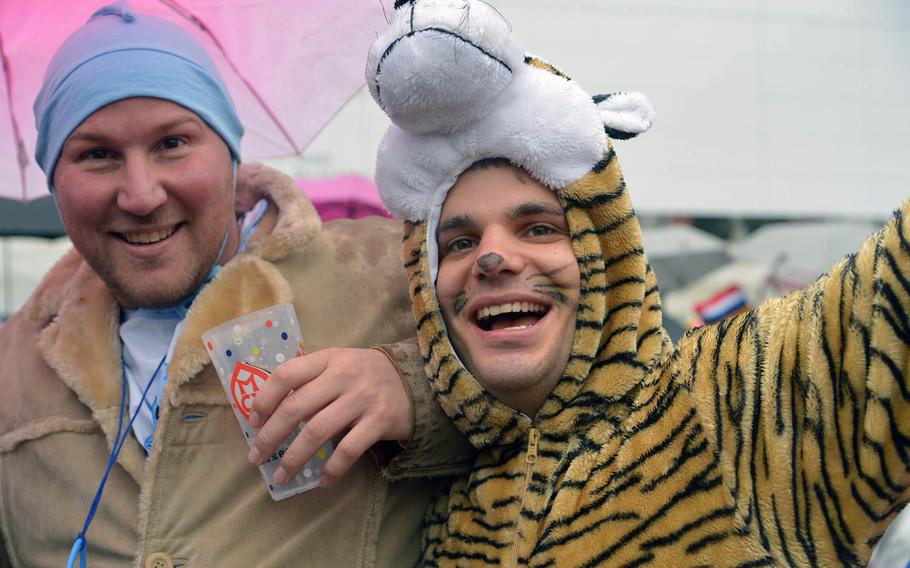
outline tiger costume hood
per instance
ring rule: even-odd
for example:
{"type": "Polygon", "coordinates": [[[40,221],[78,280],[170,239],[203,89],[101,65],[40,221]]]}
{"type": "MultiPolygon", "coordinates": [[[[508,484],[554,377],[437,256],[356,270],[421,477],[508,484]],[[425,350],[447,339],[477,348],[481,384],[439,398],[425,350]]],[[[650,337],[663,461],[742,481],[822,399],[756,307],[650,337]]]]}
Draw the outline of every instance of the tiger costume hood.
{"type": "Polygon", "coordinates": [[[448,338],[434,287],[438,265],[435,233],[444,199],[463,170],[482,158],[506,158],[557,194],[564,208],[581,272],[581,296],[572,351],[566,371],[533,422],[551,433],[564,433],[585,422],[592,400],[616,401],[641,381],[645,369],[670,346],[661,325],[660,302],[655,280],[642,251],[642,237],[608,133],[615,138],[630,138],[649,129],[655,114],[644,95],[629,92],[592,96],[556,68],[538,58],[524,54],[503,17],[486,3],[445,0],[422,1],[401,4],[390,28],[372,46],[367,67],[369,92],[393,121],[379,149],[376,177],[384,204],[394,214],[408,221],[405,246],[415,318],[421,323],[418,334],[437,396],[448,414],[478,449],[508,443],[526,435],[532,420],[493,398],[461,363],[448,338]]]}
{"type": "Polygon", "coordinates": [[[888,523],[910,496],[910,322],[910,205],[905,204],[883,231],[805,290],[766,302],[749,313],[688,333],[674,349],[661,326],[659,293],[642,247],[642,237],[611,142],[646,131],[654,116],[644,97],[632,92],[592,97],[552,65],[524,54],[500,13],[481,0],[398,0],[391,27],[373,44],[366,69],[371,94],[393,121],[378,151],[376,178],[387,209],[405,219],[404,259],[425,368],[441,406],[479,451],[471,474],[457,480],[426,515],[423,564],[469,566],[863,566],[888,523]],[[436,292],[436,228],[445,196],[465,168],[483,158],[506,158],[558,195],[580,272],[580,296],[569,363],[535,417],[527,416],[496,400],[464,367],[450,342],[436,292]]]}

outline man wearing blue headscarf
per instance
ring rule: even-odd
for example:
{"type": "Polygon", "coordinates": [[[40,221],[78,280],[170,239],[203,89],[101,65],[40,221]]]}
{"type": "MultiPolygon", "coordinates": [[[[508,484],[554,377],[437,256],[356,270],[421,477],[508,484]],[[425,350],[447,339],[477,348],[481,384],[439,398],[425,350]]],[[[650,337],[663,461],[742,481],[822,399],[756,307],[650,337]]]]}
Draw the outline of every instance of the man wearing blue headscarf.
{"type": "Polygon", "coordinates": [[[89,552],[92,566],[397,566],[415,563],[420,519],[440,476],[457,470],[460,453],[441,430],[451,426],[430,400],[415,343],[405,341],[413,332],[403,274],[398,267],[399,227],[382,219],[321,223],[312,206],[287,177],[261,166],[240,166],[241,125],[229,95],[206,51],[181,28],[120,3],[103,8],[59,47],[34,106],[39,136],[35,155],[46,175],[74,249],[53,267],[25,306],[0,328],[0,356],[6,365],[0,384],[0,566],[60,566],[89,552]],[[294,302],[309,355],[284,365],[273,377],[294,392],[275,415],[310,420],[283,461],[275,481],[291,476],[330,437],[338,442],[318,489],[273,502],[254,463],[262,460],[243,438],[200,338],[202,332],[245,313],[283,302],[294,302]],[[360,455],[381,439],[404,445],[377,446],[372,459],[360,455]],[[134,417],[129,433],[123,416],[134,417]]]}

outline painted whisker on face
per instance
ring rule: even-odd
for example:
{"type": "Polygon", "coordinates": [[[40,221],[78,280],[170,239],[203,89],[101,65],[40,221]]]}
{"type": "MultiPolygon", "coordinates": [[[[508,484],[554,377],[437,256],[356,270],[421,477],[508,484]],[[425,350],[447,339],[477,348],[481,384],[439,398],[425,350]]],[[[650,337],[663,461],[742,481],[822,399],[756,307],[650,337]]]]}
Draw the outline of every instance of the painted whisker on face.
{"type": "Polygon", "coordinates": [[[454,313],[457,317],[464,308],[468,302],[468,297],[466,293],[462,292],[456,296],[454,303],[454,313]]]}
{"type": "Polygon", "coordinates": [[[562,291],[567,288],[556,284],[542,284],[533,286],[534,291],[548,296],[554,300],[558,304],[564,306],[568,305],[568,298],[562,291]]]}
{"type": "Polygon", "coordinates": [[[570,262],[550,270],[529,275],[527,278],[529,280],[539,277],[543,277],[550,278],[573,267],[578,264],[570,262]]]}
{"type": "Polygon", "coordinates": [[[530,280],[544,278],[551,281],[544,284],[533,284],[532,286],[535,292],[547,295],[557,303],[563,306],[568,306],[572,303],[577,304],[576,284],[572,283],[563,284],[557,281],[552,281],[553,278],[569,272],[578,265],[574,262],[568,262],[555,268],[545,271],[535,273],[528,276],[525,280],[530,280]],[[574,303],[572,298],[575,298],[574,303]]]}

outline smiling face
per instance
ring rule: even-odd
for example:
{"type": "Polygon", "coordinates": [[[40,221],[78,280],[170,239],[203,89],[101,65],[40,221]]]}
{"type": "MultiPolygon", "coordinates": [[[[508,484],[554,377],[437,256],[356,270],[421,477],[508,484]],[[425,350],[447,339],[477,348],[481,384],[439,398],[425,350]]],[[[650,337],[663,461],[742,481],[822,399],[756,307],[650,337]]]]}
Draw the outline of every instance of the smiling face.
{"type": "Polygon", "coordinates": [[[148,98],[130,98],[107,105],[89,116],[66,140],[53,175],[55,194],[65,229],[77,250],[105,281],[125,308],[160,307],[174,304],[197,290],[214,263],[227,230],[230,237],[220,261],[225,262],[237,247],[238,235],[234,214],[231,156],[222,139],[196,114],[172,102],[148,98]]]}
{"type": "Polygon", "coordinates": [[[442,209],[437,236],[440,259],[436,288],[450,338],[460,358],[481,384],[499,400],[531,416],[537,412],[563,373],[571,350],[580,288],[580,271],[572,247],[566,220],[557,196],[511,164],[466,170],[448,193],[442,209]]]}

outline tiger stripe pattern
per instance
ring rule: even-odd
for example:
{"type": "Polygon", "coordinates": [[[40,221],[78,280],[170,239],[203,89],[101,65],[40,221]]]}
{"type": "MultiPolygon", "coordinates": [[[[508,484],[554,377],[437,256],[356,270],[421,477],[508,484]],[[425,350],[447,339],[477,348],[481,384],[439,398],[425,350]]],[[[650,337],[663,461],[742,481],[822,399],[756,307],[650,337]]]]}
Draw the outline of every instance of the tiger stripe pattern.
{"type": "Polygon", "coordinates": [[[581,272],[581,297],[572,349],[566,371],[538,414],[532,419],[493,399],[461,364],[449,340],[428,270],[426,222],[405,223],[404,257],[426,370],[441,406],[480,451],[473,471],[435,501],[425,520],[425,566],[863,566],[888,523],[907,500],[910,397],[906,376],[910,330],[910,231],[902,208],[885,228],[809,288],[766,303],[750,312],[688,334],[674,349],[662,328],[658,287],[644,252],[641,233],[613,148],[584,177],[559,192],[581,272]]]}

